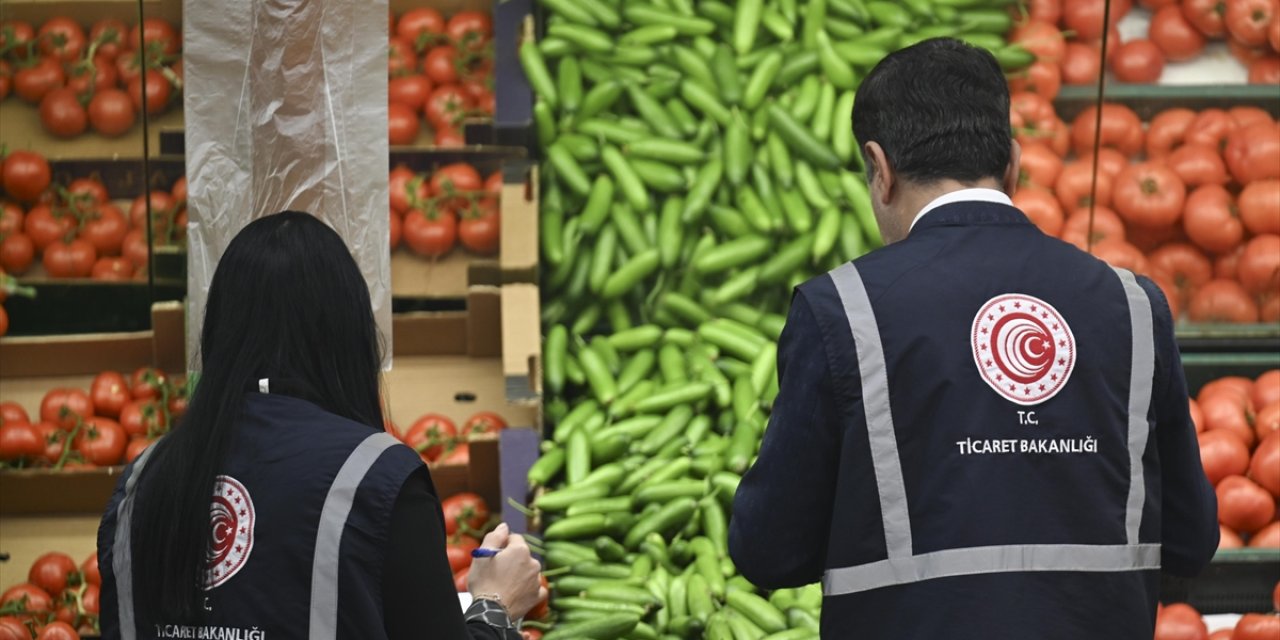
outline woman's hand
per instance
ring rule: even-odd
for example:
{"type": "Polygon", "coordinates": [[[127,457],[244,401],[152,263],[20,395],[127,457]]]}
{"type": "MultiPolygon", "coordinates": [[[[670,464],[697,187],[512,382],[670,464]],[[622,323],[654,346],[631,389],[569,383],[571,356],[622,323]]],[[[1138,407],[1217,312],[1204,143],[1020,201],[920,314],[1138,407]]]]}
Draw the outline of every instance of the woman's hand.
{"type": "Polygon", "coordinates": [[[541,566],[533,557],[523,537],[518,534],[510,534],[508,524],[502,523],[485,537],[481,544],[482,548],[502,550],[491,558],[474,558],[471,565],[468,586],[473,597],[482,597],[488,595],[497,595],[513,620],[522,617],[546,596],[539,579],[541,566]]]}

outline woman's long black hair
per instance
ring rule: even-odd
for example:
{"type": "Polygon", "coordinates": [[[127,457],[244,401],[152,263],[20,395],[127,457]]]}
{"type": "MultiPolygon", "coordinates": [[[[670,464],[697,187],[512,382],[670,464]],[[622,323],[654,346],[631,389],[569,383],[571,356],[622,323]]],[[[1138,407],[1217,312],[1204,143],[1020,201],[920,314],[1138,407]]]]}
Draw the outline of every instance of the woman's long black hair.
{"type": "Polygon", "coordinates": [[[202,370],[187,412],[173,431],[158,442],[141,475],[132,528],[135,576],[136,604],[149,620],[184,623],[198,621],[202,615],[203,587],[211,538],[210,507],[215,481],[232,449],[234,427],[244,407],[246,394],[260,378],[288,379],[306,387],[325,410],[381,430],[383,421],[379,390],[381,345],[365,280],[342,239],[327,225],[309,214],[287,211],[250,222],[232,241],[217,266],[208,296],[201,341],[202,370]]]}

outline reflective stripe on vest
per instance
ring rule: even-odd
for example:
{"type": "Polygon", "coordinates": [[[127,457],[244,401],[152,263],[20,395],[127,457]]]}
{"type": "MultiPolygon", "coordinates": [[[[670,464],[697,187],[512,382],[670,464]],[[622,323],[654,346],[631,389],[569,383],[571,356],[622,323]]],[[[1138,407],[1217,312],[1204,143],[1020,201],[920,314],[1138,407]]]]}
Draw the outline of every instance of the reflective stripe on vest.
{"type": "Polygon", "coordinates": [[[880,505],[888,558],[877,562],[827,570],[823,578],[824,595],[836,596],[942,577],[1008,572],[1047,571],[1117,572],[1160,568],[1160,545],[1137,543],[1145,499],[1143,456],[1149,436],[1148,414],[1154,370],[1153,328],[1149,300],[1130,272],[1116,269],[1127,298],[1132,330],[1132,355],[1127,427],[1130,469],[1130,483],[1125,512],[1126,545],[1008,545],[949,549],[913,555],[908,504],[890,406],[886,361],[876,319],[857,266],[849,262],[829,274],[843,305],[856,346],[869,444],[880,505]]]}
{"type": "MultiPolygon", "coordinates": [[[[313,559],[311,591],[309,639],[331,640],[336,637],[338,610],[339,571],[340,561],[339,551],[342,535],[358,489],[367,474],[382,453],[399,441],[388,433],[381,432],[369,435],[354,449],[338,472],[328,491],[321,513],[313,559]]],[[[122,640],[136,639],[131,558],[131,523],[137,479],[155,446],[147,448],[135,463],[133,471],[125,484],[125,492],[117,511],[117,521],[112,564],[116,579],[121,636],[122,640]]]]}

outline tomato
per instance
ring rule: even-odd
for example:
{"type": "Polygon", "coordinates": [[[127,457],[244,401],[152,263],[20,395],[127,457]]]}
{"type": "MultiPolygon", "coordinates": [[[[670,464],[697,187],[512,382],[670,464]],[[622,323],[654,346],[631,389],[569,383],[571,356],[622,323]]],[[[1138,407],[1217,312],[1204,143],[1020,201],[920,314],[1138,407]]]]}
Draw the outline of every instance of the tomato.
{"type": "Polygon", "coordinates": [[[19,59],[25,59],[29,43],[35,40],[36,32],[30,23],[19,20],[6,19],[0,21],[0,49],[10,51],[19,59]]]}
{"type": "Polygon", "coordinates": [[[396,249],[401,243],[403,234],[403,224],[401,216],[392,208],[389,212],[389,248],[392,250],[396,249]]]}
{"type": "Polygon", "coordinates": [[[42,251],[50,245],[72,235],[76,225],[74,217],[68,212],[59,211],[56,215],[48,205],[41,204],[33,207],[28,211],[24,221],[24,233],[30,237],[36,248],[42,251]]]}
{"type": "Polygon", "coordinates": [[[132,401],[132,397],[125,379],[121,373],[114,371],[103,371],[96,376],[91,384],[89,394],[96,414],[103,416],[115,418],[120,416],[121,411],[128,402],[132,401]]]}
{"type": "Polygon", "coordinates": [[[467,195],[482,191],[484,184],[479,172],[471,165],[464,162],[456,162],[439,168],[433,173],[430,182],[432,196],[439,197],[453,195],[459,196],[447,202],[446,206],[459,207],[465,207],[468,203],[467,195]]]}
{"type": "Polygon", "coordinates": [[[80,636],[71,625],[61,621],[55,621],[42,628],[36,637],[36,640],[79,640],[80,636]]]}
{"type": "Polygon", "coordinates": [[[1108,207],[1112,202],[1113,179],[1099,171],[1096,182],[1096,199],[1091,198],[1094,181],[1094,173],[1091,163],[1077,161],[1066,163],[1054,186],[1054,190],[1063,206],[1063,210],[1074,210],[1081,207],[1088,207],[1092,199],[1097,206],[1108,207]]]}
{"type": "Polygon", "coordinates": [[[1234,475],[1242,475],[1249,469],[1250,455],[1247,447],[1238,437],[1224,430],[1210,430],[1198,434],[1200,457],[1205,474],[1211,484],[1215,485],[1224,478],[1234,475]]]}
{"type": "MultiPolygon", "coordinates": [[[[1251,548],[1273,548],[1280,549],[1280,521],[1276,521],[1268,525],[1250,537],[1248,546],[1251,548]]],[[[1280,636],[1280,622],[1275,626],[1275,632],[1262,637],[1273,639],[1280,636]]],[[[1280,621],[1280,617],[1275,619],[1280,621]]]]}
{"type": "Polygon", "coordinates": [[[495,434],[507,427],[506,421],[499,415],[493,412],[481,411],[467,419],[460,432],[461,437],[469,440],[481,434],[495,434]]]}
{"type": "Polygon", "coordinates": [[[123,462],[127,464],[131,463],[146,450],[149,446],[155,442],[155,438],[141,437],[137,437],[129,440],[125,450],[123,462]]]}
{"type": "Polygon", "coordinates": [[[461,466],[465,466],[469,464],[469,444],[466,442],[456,442],[447,448],[445,452],[436,462],[437,465],[446,466],[450,465],[461,466]]]}
{"type": "Polygon", "coordinates": [[[75,21],[64,16],[55,16],[45,21],[39,30],[37,35],[41,52],[61,62],[72,62],[80,58],[85,49],[86,37],[82,27],[75,21]]]}
{"type": "Polygon", "coordinates": [[[417,112],[422,110],[432,89],[431,81],[425,76],[420,74],[412,74],[391,78],[388,82],[388,101],[405,105],[414,111],[415,119],[417,112]]]}
{"type": "Polygon", "coordinates": [[[470,98],[461,87],[454,85],[443,85],[433,89],[427,100],[424,108],[426,119],[436,128],[457,127],[465,116],[466,112],[470,105],[470,98]]]}
{"type": "Polygon", "coordinates": [[[1183,143],[1188,133],[1189,127],[1198,115],[1193,111],[1185,108],[1170,108],[1159,113],[1150,121],[1146,137],[1145,147],[1148,159],[1158,159],[1167,155],[1175,148],[1183,143]]]}
{"type": "Polygon", "coordinates": [[[163,371],[152,367],[141,367],[134,371],[130,378],[130,392],[135,399],[142,400],[159,397],[161,393],[161,388],[168,383],[167,377],[163,371]]]}
{"type": "Polygon", "coordinates": [[[1068,0],[1063,3],[1063,12],[1062,19],[1063,25],[1066,29],[1074,32],[1079,39],[1088,40],[1100,38],[1103,34],[1104,17],[1106,10],[1104,0],[1068,0]]]}
{"type": "Polygon", "coordinates": [[[1280,295],[1272,295],[1269,294],[1259,297],[1259,318],[1262,323],[1273,323],[1280,322],[1280,295]]]}
{"type": "Polygon", "coordinates": [[[1251,460],[1248,471],[1249,477],[1274,496],[1280,497],[1280,434],[1273,432],[1264,438],[1255,451],[1251,460]]]}
{"type": "MultiPolygon", "coordinates": [[[[1253,383],[1249,378],[1242,376],[1224,376],[1213,380],[1204,385],[1198,394],[1198,398],[1203,401],[1212,395],[1220,393],[1227,393],[1245,403],[1251,403],[1252,395],[1253,383]]],[[[1246,405],[1252,407],[1251,404],[1246,405]]]]}
{"type": "Polygon", "coordinates": [[[1125,241],[1126,231],[1122,220],[1110,209],[1099,206],[1093,208],[1092,217],[1088,207],[1076,209],[1067,217],[1062,230],[1061,238],[1083,250],[1089,251],[1090,246],[1109,240],[1125,241]]]}
{"type": "Polygon", "coordinates": [[[393,31],[394,35],[407,42],[413,43],[415,50],[421,51],[425,47],[435,44],[442,39],[445,29],[445,20],[439,11],[433,8],[414,8],[404,13],[393,31]]]}
{"type": "Polygon", "coordinates": [[[1280,369],[1272,369],[1262,374],[1255,380],[1252,392],[1252,398],[1256,407],[1263,407],[1280,402],[1280,369]]]}
{"type": "Polygon", "coordinates": [[[133,126],[136,120],[136,115],[132,100],[124,91],[117,89],[109,89],[96,93],[90,101],[88,109],[88,117],[95,131],[107,137],[117,137],[129,131],[133,126]]]}
{"type": "Polygon", "coordinates": [[[1047,142],[1052,139],[1060,122],[1050,100],[1044,96],[1028,92],[1012,93],[1010,105],[1011,120],[1020,143],[1025,145],[1022,140],[1047,142]]]}
{"type": "Polygon", "coordinates": [[[140,62],[140,58],[137,52],[132,50],[128,50],[121,53],[116,59],[116,66],[120,82],[126,84],[141,74],[142,68],[140,62]]]}
{"type": "Polygon", "coordinates": [[[146,84],[145,88],[146,96],[145,105],[147,114],[158,114],[163,112],[169,101],[172,91],[172,86],[168,80],[160,71],[153,69],[148,69],[145,73],[128,81],[126,89],[132,104],[137,111],[141,111],[143,107],[143,87],[144,79],[146,84]]]}
{"type": "Polygon", "coordinates": [[[489,509],[483,498],[474,493],[462,492],[444,499],[441,504],[446,526],[446,534],[451,537],[461,529],[464,533],[468,533],[467,529],[474,531],[482,531],[489,520],[490,514],[489,509]]]}
{"type": "Polygon", "coordinates": [[[1220,522],[1241,532],[1250,533],[1257,531],[1271,522],[1275,514],[1276,502],[1271,494],[1251,480],[1241,476],[1229,476],[1221,481],[1216,487],[1220,522]]]}
{"type": "Polygon", "coordinates": [[[1199,612],[1188,604],[1182,603],[1175,603],[1160,608],[1156,616],[1154,640],[1207,640],[1208,634],[1207,627],[1199,612]]]}
{"type": "Polygon", "coordinates": [[[40,457],[44,450],[44,443],[37,429],[26,421],[7,421],[0,425],[0,460],[34,459],[40,457]]]}
{"type": "Polygon", "coordinates": [[[12,401],[0,402],[0,425],[6,424],[12,422],[30,423],[30,419],[25,409],[20,405],[12,401]]]}
{"type": "Polygon", "coordinates": [[[1051,188],[1064,167],[1060,157],[1044,144],[1040,143],[1034,143],[1021,148],[1019,187],[1036,186],[1044,188],[1051,188]]]}
{"type": "Polygon", "coordinates": [[[101,206],[94,212],[86,216],[86,220],[80,232],[80,237],[86,240],[93,245],[98,255],[103,256],[113,256],[119,254],[123,245],[124,238],[128,231],[129,222],[119,208],[111,204],[106,204],[101,206]]]}
{"type": "Polygon", "coordinates": [[[60,594],[67,588],[70,578],[76,574],[77,570],[76,564],[70,556],[59,552],[49,552],[37,558],[29,570],[28,581],[48,593],[53,594],[60,594]]]}
{"type": "Polygon", "coordinates": [[[1247,184],[1253,181],[1268,178],[1280,178],[1280,123],[1268,123],[1258,122],[1235,130],[1229,135],[1223,154],[1231,173],[1238,183],[1247,184]]]}
{"type": "Polygon", "coordinates": [[[1252,447],[1257,437],[1250,423],[1252,415],[1247,400],[1235,397],[1227,393],[1219,393],[1212,395],[1202,395],[1199,401],[1206,420],[1207,432],[1224,432],[1237,438],[1247,447],[1252,447]]]}
{"type": "Polygon", "coordinates": [[[138,268],[144,268],[148,266],[150,255],[150,249],[146,237],[144,229],[133,229],[126,234],[122,248],[122,255],[138,268]]]}
{"type": "Polygon", "coordinates": [[[525,619],[532,620],[539,620],[545,618],[549,612],[549,584],[544,574],[539,576],[541,590],[543,595],[537,604],[525,614],[525,619]]]}
{"type": "Polygon", "coordinates": [[[1009,88],[1011,92],[1029,92],[1038,94],[1052,100],[1058,95],[1062,82],[1062,74],[1057,62],[1051,62],[1037,61],[1028,67],[1012,74],[1009,80],[1009,88]]]}
{"type": "Polygon", "coordinates": [[[31,640],[31,633],[23,623],[17,618],[13,616],[4,616],[0,618],[0,640],[31,640]]]}
{"type": "Polygon", "coordinates": [[[460,47],[473,51],[480,51],[492,36],[492,23],[490,17],[487,13],[476,11],[462,11],[453,15],[449,20],[446,26],[446,34],[452,43],[460,47]]]}
{"type": "Polygon", "coordinates": [[[13,76],[14,92],[24,100],[33,104],[38,104],[49,91],[64,86],[66,78],[64,70],[59,62],[51,58],[43,58],[36,65],[29,67],[19,67],[13,76]]]}
{"type": "MultiPolygon", "coordinates": [[[[1102,125],[1100,141],[1101,146],[1115,148],[1128,156],[1134,156],[1143,148],[1144,140],[1142,121],[1133,110],[1126,106],[1112,103],[1103,103],[1102,108],[1102,125]]],[[[1091,155],[1097,130],[1097,106],[1090,106],[1081,112],[1071,123],[1071,136],[1073,148],[1080,157],[1087,157],[1091,155]]]]}
{"type": "Polygon", "coordinates": [[[1227,0],[1182,0],[1182,10],[1184,15],[1191,24],[1204,35],[1213,38],[1220,38],[1226,34],[1226,28],[1224,22],[1227,0]]]}
{"type": "Polygon", "coordinates": [[[455,574],[454,575],[454,583],[456,591],[460,593],[464,593],[468,591],[469,566],[455,574]]]}
{"type": "Polygon", "coordinates": [[[82,597],[83,609],[86,613],[96,615],[100,613],[100,586],[91,584],[86,587],[82,597]]]}
{"type": "Polygon", "coordinates": [[[1205,432],[1205,419],[1197,401],[1193,398],[1189,398],[1189,414],[1195,427],[1197,434],[1205,432]]]}
{"type": "Polygon", "coordinates": [[[390,37],[389,42],[388,69],[388,75],[392,77],[412,73],[416,70],[416,56],[412,45],[407,41],[398,37],[390,37]]]}
{"type": "MultiPolygon", "coordinates": [[[[520,630],[521,640],[542,640],[543,636],[542,631],[531,628],[523,628],[520,630]]],[[[525,617],[528,617],[527,613],[525,617]]],[[[532,617],[527,619],[533,619],[532,617]]]]}
{"type": "Polygon", "coordinates": [[[1168,166],[1187,186],[1192,188],[1207,184],[1226,185],[1230,180],[1225,163],[1215,148],[1201,144],[1188,144],[1180,147],[1168,156],[1166,160],[1168,166]]]}
{"type": "Polygon", "coordinates": [[[487,256],[497,254],[499,249],[500,229],[499,217],[497,213],[485,213],[481,212],[464,215],[459,225],[459,237],[464,247],[475,254],[487,256]]]}
{"type": "Polygon", "coordinates": [[[1068,42],[1065,47],[1063,59],[1061,63],[1061,78],[1063,83],[1067,85],[1090,85],[1097,83],[1101,66],[1101,53],[1098,47],[1088,44],[1077,42],[1068,42]]]}
{"type": "Polygon", "coordinates": [[[78,389],[70,388],[55,388],[46,393],[41,402],[40,419],[53,424],[65,431],[70,431],[75,425],[78,419],[85,419],[94,415],[94,409],[90,397],[84,392],[78,389]]]}
{"type": "Polygon", "coordinates": [[[1013,205],[1020,210],[1046,235],[1057,237],[1062,229],[1064,222],[1062,207],[1054,195],[1044,189],[1036,188],[1017,189],[1012,198],[1013,205]]]}
{"type": "Polygon", "coordinates": [[[1242,548],[1244,545],[1243,541],[1235,531],[1224,525],[1220,524],[1220,540],[1218,550],[1227,549],[1233,549],[1242,548]]]}
{"type": "Polygon", "coordinates": [[[1153,273],[1167,276],[1179,293],[1180,302],[1185,302],[1196,288],[1212,279],[1213,275],[1212,263],[1201,251],[1189,244],[1183,243],[1173,243],[1162,246],[1151,253],[1148,258],[1153,273]]]}
{"type": "Polygon", "coordinates": [[[448,212],[438,212],[431,217],[416,208],[405,212],[403,223],[404,242],[417,254],[432,257],[443,256],[453,248],[457,238],[457,222],[455,216],[448,212]]]}
{"type": "Polygon", "coordinates": [[[456,573],[471,565],[471,551],[479,547],[479,543],[473,537],[464,535],[459,537],[458,541],[449,543],[446,547],[447,556],[452,573],[456,573]]]}
{"type": "Polygon", "coordinates": [[[174,27],[167,21],[160,18],[148,17],[143,20],[140,26],[136,26],[129,32],[129,48],[136,50],[146,49],[151,50],[158,49],[164,56],[171,56],[178,53],[181,44],[180,35],[174,27]]]}
{"type": "Polygon", "coordinates": [[[424,206],[431,194],[428,182],[423,178],[404,165],[399,165],[389,173],[389,181],[390,203],[391,209],[399,213],[403,213],[411,208],[424,206]]]}
{"type": "Polygon", "coordinates": [[[1260,47],[1267,44],[1267,32],[1275,18],[1277,9],[1273,0],[1230,0],[1226,5],[1224,20],[1225,27],[1231,38],[1240,43],[1252,47],[1260,47]]]}
{"type": "Polygon", "coordinates": [[[1224,149],[1228,138],[1231,133],[1237,126],[1233,118],[1225,111],[1221,109],[1211,108],[1200,112],[1192,122],[1188,125],[1186,139],[1186,143],[1204,144],[1219,149],[1224,149]]]}
{"type": "Polygon", "coordinates": [[[1255,237],[1246,243],[1238,265],[1238,277],[1245,290],[1256,295],[1271,291],[1280,291],[1280,235],[1264,234],[1255,237]]]}
{"type": "Polygon", "coordinates": [[[66,190],[71,196],[68,203],[76,205],[80,210],[87,211],[94,207],[89,205],[99,205],[107,203],[109,196],[105,186],[101,181],[95,178],[78,178],[71,181],[66,190]]]}
{"type": "Polygon", "coordinates": [[[397,102],[390,102],[388,106],[387,116],[388,126],[388,142],[393,145],[405,145],[412,144],[416,139],[419,133],[420,124],[416,113],[409,107],[397,102]]]}
{"type": "Polygon", "coordinates": [[[129,30],[127,26],[119,19],[108,17],[99,20],[92,25],[89,34],[89,41],[97,44],[96,53],[110,60],[114,61],[125,47],[126,38],[129,30]]]}
{"type": "Polygon", "coordinates": [[[20,232],[11,232],[3,237],[0,241],[0,266],[4,271],[14,275],[24,275],[34,260],[36,248],[30,237],[20,232]]]}
{"type": "Polygon", "coordinates": [[[428,50],[422,61],[422,69],[427,78],[436,85],[454,84],[459,82],[459,71],[458,52],[453,46],[443,45],[428,50]]]}
{"type": "Polygon", "coordinates": [[[10,151],[0,166],[0,173],[3,177],[3,186],[6,193],[13,198],[21,202],[33,202],[47,189],[51,181],[51,170],[45,158],[36,152],[18,149],[10,151]]]}
{"type": "Polygon", "coordinates": [[[1190,23],[1183,13],[1180,6],[1174,3],[1159,8],[1152,16],[1148,32],[1148,36],[1167,60],[1174,62],[1190,60],[1201,54],[1206,46],[1206,37],[1190,23]]]}
{"type": "Polygon", "coordinates": [[[0,234],[7,234],[15,232],[21,232],[25,215],[23,208],[14,203],[7,201],[0,201],[0,234]]]}
{"type": "Polygon", "coordinates": [[[42,263],[49,276],[55,278],[86,278],[90,275],[93,265],[97,258],[96,251],[91,243],[81,238],[76,238],[69,241],[60,240],[52,243],[44,249],[42,263]]]}
{"type": "Polygon", "coordinates": [[[1198,187],[1186,197],[1184,227],[1189,238],[1198,246],[1212,253],[1220,255],[1228,254],[1239,247],[1244,235],[1244,226],[1240,219],[1233,197],[1222,185],[1209,184],[1198,187]]]}
{"type": "Polygon", "coordinates": [[[433,143],[436,147],[447,148],[455,148],[465,146],[465,137],[458,129],[450,127],[440,127],[435,130],[433,139],[433,143]]]}
{"type": "Polygon", "coordinates": [[[457,426],[447,417],[437,414],[426,414],[413,423],[405,435],[403,439],[406,444],[417,451],[425,462],[433,462],[438,459],[445,446],[451,442],[458,434],[457,426]]]}
{"type": "Polygon", "coordinates": [[[98,554],[92,553],[80,564],[80,571],[86,583],[92,585],[97,586],[101,586],[101,576],[99,568],[98,554]]]}
{"type": "Polygon", "coordinates": [[[1139,274],[1146,274],[1149,268],[1146,258],[1138,248],[1128,242],[1119,240],[1107,240],[1095,244],[1092,248],[1093,255],[1114,267],[1124,268],[1139,274]]]}
{"type": "Polygon", "coordinates": [[[1233,631],[1232,640],[1273,640],[1280,636],[1280,617],[1275,614],[1246,613],[1237,623],[1233,631]]]}
{"type": "Polygon", "coordinates": [[[1113,193],[1113,204],[1116,212],[1130,224],[1151,228],[1167,227],[1177,222],[1182,213],[1186,198],[1186,187],[1178,175],[1166,166],[1156,162],[1145,162],[1128,166],[1117,178],[1113,193]]]}
{"type": "Polygon", "coordinates": [[[1115,58],[1109,61],[1112,70],[1121,82],[1151,84],[1156,83],[1162,74],[1164,66],[1164,57],[1159,47],[1149,40],[1143,39],[1135,39],[1122,44],[1117,48],[1115,58]]]}
{"type": "Polygon", "coordinates": [[[53,610],[52,601],[50,595],[38,586],[28,583],[21,583],[6,590],[0,597],[0,605],[16,602],[22,603],[26,611],[33,613],[49,612],[53,610]]]}
{"type": "Polygon", "coordinates": [[[1010,42],[1021,46],[1035,55],[1037,61],[1051,64],[1059,62],[1063,58],[1066,42],[1063,33],[1052,23],[1032,19],[1025,22],[1015,28],[1008,36],[1010,42]]]}
{"type": "Polygon", "coordinates": [[[130,223],[133,227],[145,230],[148,217],[148,202],[150,205],[150,214],[155,228],[160,230],[167,229],[170,217],[176,212],[176,202],[169,193],[161,190],[152,190],[147,194],[136,197],[131,204],[129,214],[130,223]]]}
{"type": "Polygon", "coordinates": [[[1238,127],[1245,127],[1258,122],[1272,123],[1276,122],[1267,111],[1259,107],[1244,105],[1238,105],[1227,109],[1227,113],[1232,119],[1238,127]]]}
{"type": "Polygon", "coordinates": [[[1280,56],[1268,56],[1257,59],[1248,65],[1248,82],[1251,84],[1280,84],[1280,56]]]}
{"type": "Polygon", "coordinates": [[[127,444],[128,437],[120,424],[113,420],[103,417],[95,417],[85,420],[84,429],[74,443],[76,449],[88,463],[100,466],[109,466],[119,464],[123,458],[127,444]]]}
{"type": "Polygon", "coordinates": [[[101,55],[96,55],[92,62],[82,62],[71,66],[68,71],[67,88],[75,93],[76,97],[81,100],[89,100],[94,93],[113,88],[118,84],[119,74],[114,63],[101,55]]]}

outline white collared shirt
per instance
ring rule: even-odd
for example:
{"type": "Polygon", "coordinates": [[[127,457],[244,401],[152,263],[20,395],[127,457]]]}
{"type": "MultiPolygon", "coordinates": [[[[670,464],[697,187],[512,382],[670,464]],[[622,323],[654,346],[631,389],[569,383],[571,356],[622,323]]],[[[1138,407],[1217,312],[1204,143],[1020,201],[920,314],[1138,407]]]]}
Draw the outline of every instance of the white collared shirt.
{"type": "Polygon", "coordinates": [[[923,208],[912,221],[909,231],[914,228],[915,224],[928,213],[937,208],[947,204],[966,201],[974,201],[998,203],[1012,206],[1012,202],[1009,196],[1003,192],[987,188],[968,188],[947,193],[933,200],[923,208]]]}

